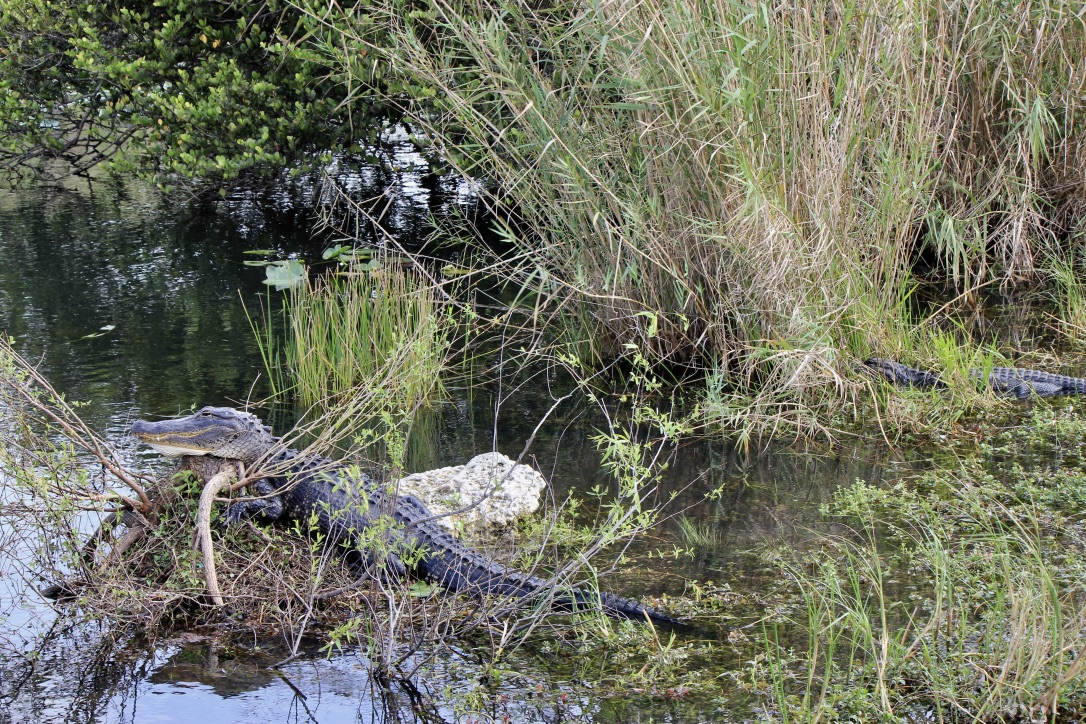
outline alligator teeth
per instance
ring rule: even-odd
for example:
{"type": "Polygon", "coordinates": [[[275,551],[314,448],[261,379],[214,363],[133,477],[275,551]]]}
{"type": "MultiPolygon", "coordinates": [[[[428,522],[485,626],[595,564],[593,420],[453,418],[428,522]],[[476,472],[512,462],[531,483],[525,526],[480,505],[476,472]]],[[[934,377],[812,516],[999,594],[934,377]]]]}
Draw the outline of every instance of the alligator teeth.
{"type": "Polygon", "coordinates": [[[169,456],[204,456],[210,453],[205,450],[201,450],[193,448],[187,448],[147,441],[148,444],[161,454],[169,456]]]}

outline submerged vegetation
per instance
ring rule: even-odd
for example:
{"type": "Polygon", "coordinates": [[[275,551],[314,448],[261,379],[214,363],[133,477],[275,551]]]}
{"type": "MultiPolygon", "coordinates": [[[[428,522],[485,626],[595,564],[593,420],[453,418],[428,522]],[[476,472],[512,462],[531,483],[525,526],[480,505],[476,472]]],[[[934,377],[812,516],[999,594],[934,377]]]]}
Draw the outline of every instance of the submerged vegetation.
{"type": "Polygon", "coordinates": [[[1023,431],[1009,431],[962,463],[881,489],[861,482],[839,490],[822,514],[842,525],[841,533],[821,539],[818,549],[783,557],[782,569],[790,581],[785,589],[796,597],[788,616],[766,622],[766,651],[751,665],[749,681],[766,687],[770,708],[782,721],[834,721],[850,718],[866,721],[1078,721],[1086,711],[1086,530],[1083,525],[1086,485],[1080,452],[1086,437],[1086,424],[1069,410],[1037,410],[1023,431]],[[1062,465],[1050,461],[1059,450],[1072,454],[1062,465]]]}

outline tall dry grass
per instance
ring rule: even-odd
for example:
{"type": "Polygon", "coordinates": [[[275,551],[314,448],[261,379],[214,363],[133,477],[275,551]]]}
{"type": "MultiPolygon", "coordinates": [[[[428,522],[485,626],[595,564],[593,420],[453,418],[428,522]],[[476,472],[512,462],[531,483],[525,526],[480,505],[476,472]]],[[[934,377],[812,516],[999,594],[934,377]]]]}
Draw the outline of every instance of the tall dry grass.
{"type": "Polygon", "coordinates": [[[487,181],[486,198],[519,246],[504,273],[548,303],[534,306],[548,322],[559,316],[565,335],[584,359],[612,357],[630,344],[658,362],[708,370],[730,399],[718,415],[724,419],[739,409],[802,426],[803,411],[850,397],[845,361],[873,353],[927,356],[929,327],[916,328],[907,310],[918,258],[934,259],[934,273],[967,298],[982,285],[1038,278],[1055,261],[1070,259],[1081,238],[1086,94],[1086,15],[1076,2],[880,2],[852,0],[759,4],[710,0],[555,1],[431,0],[410,10],[386,0],[365,15],[311,7],[309,37],[344,82],[365,83],[366,59],[378,53],[396,70],[387,87],[434,154],[467,178],[487,181]]]}

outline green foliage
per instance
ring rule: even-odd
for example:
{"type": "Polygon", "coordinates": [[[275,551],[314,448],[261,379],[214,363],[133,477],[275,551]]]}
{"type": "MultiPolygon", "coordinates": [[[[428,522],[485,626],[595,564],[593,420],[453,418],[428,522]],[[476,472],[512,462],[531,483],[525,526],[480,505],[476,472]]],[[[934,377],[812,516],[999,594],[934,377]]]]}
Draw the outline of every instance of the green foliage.
{"type": "Polygon", "coordinates": [[[372,393],[379,390],[382,402],[377,408],[413,415],[416,410],[442,394],[441,376],[453,337],[455,321],[450,309],[438,303],[437,290],[423,279],[392,264],[350,264],[340,271],[309,282],[299,261],[272,262],[268,269],[268,284],[287,290],[283,300],[283,324],[280,328],[270,307],[263,310],[263,326],[253,325],[276,394],[291,393],[304,407],[324,409],[365,389],[372,393]]]}
{"type": "MultiPolygon", "coordinates": [[[[243,175],[276,172],[285,165],[313,163],[356,141],[353,129],[339,118],[345,90],[327,79],[294,43],[298,19],[295,8],[279,0],[258,4],[212,2],[208,0],[162,0],[152,3],[128,3],[123,0],[89,3],[60,0],[19,0],[0,4],[0,159],[0,167],[17,174],[32,168],[47,176],[85,172],[103,162],[111,171],[136,173],[166,188],[185,182],[230,182],[243,175]]],[[[363,121],[367,111],[355,109],[356,120],[363,121]]]]}
{"type": "Polygon", "coordinates": [[[1049,265],[1053,300],[1059,312],[1059,319],[1069,337],[1081,342],[1086,335],[1086,285],[1083,280],[1081,256],[1067,260],[1061,259],[1052,260],[1049,265]]]}
{"type": "Polygon", "coordinates": [[[931,473],[884,489],[858,482],[840,490],[822,513],[845,526],[844,533],[823,540],[818,549],[788,557],[782,566],[803,603],[798,618],[767,624],[765,655],[748,668],[753,680],[772,680],[773,706],[781,719],[789,721],[909,721],[919,715],[954,721],[959,712],[969,712],[971,721],[1010,721],[1027,714],[1077,719],[1086,706],[1084,645],[1086,560],[1082,547],[1086,495],[1081,465],[1024,467],[1016,461],[1026,450],[1049,462],[1057,449],[1076,448],[1086,436],[1081,420],[1068,412],[1037,411],[1028,425],[1002,436],[956,469],[931,473]],[[803,633],[799,638],[781,638],[795,627],[803,633]]]}

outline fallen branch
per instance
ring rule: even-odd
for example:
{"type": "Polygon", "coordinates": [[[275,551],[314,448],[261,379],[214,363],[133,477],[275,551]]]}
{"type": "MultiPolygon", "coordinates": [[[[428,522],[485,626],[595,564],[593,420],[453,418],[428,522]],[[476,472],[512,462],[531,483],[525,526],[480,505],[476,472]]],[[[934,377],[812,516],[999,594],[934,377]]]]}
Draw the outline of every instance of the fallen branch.
{"type": "Polygon", "coordinates": [[[229,462],[215,475],[209,480],[200,495],[196,525],[197,545],[202,555],[205,581],[208,593],[214,605],[219,606],[224,605],[217,579],[210,528],[211,509],[216,497],[222,488],[229,486],[233,477],[241,478],[243,475],[239,465],[229,462]]]}

